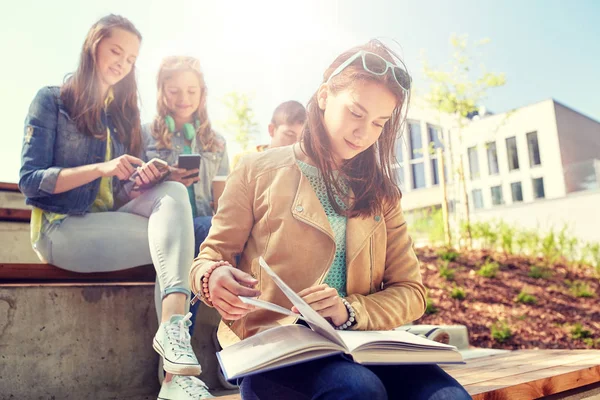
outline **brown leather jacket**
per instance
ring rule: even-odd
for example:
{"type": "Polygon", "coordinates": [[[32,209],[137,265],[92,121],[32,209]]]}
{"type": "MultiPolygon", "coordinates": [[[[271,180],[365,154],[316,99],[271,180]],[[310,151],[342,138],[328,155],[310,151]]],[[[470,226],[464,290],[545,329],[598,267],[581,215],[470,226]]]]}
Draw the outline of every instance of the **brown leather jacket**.
{"type": "MultiPolygon", "coordinates": [[[[200,254],[194,261],[191,272],[193,291],[198,292],[201,275],[216,261],[225,260],[235,266],[235,255],[242,254],[238,267],[259,280],[260,298],[289,308],[291,304],[270,278],[262,272],[257,259],[262,255],[271,267],[293,290],[298,291],[322,282],[333,261],[335,252],[335,239],[324,210],[308,180],[304,177],[297,164],[297,159],[311,163],[297,144],[246,156],[228,178],[209,235],[202,245],[200,254]]],[[[425,290],[422,282],[418,261],[414,252],[400,204],[395,204],[386,208],[385,213],[367,218],[349,218],[347,224],[346,254],[347,264],[347,299],[356,310],[356,322],[351,329],[364,330],[387,330],[419,318],[425,310],[425,290]]],[[[238,321],[222,321],[219,327],[219,339],[223,347],[276,325],[294,323],[295,319],[263,310],[252,312],[238,321]]]]}

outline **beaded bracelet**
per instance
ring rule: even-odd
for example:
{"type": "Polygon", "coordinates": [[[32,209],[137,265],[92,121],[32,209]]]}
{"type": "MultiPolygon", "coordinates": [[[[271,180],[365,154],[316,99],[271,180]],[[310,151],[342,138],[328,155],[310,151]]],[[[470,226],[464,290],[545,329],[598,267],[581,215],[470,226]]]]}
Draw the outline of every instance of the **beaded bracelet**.
{"type": "Polygon", "coordinates": [[[351,304],[345,299],[343,297],[341,300],[347,309],[349,317],[347,321],[343,324],[334,328],[337,330],[344,330],[348,328],[354,324],[355,318],[355,311],[351,304]]]}
{"type": "Polygon", "coordinates": [[[198,298],[199,298],[209,305],[212,305],[210,298],[208,283],[210,277],[212,273],[216,268],[227,265],[231,265],[226,261],[217,261],[203,274],[202,279],[202,287],[200,291],[195,295],[191,302],[191,305],[194,305],[198,298]]]}

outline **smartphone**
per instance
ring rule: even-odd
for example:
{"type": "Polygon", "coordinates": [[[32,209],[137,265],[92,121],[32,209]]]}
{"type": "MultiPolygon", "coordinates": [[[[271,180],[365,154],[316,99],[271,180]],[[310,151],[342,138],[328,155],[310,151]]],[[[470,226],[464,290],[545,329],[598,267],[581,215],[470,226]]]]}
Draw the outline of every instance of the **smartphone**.
{"type": "MultiPolygon", "coordinates": [[[[170,170],[167,162],[158,158],[154,158],[146,164],[153,164],[158,170],[161,176],[158,180],[147,185],[145,184],[138,186],[137,185],[133,187],[133,190],[142,190],[147,189],[157,184],[162,182],[168,178],[170,174],[170,170]]],[[[134,183],[137,176],[138,177],[140,172],[135,171],[128,180],[134,183]]]]}
{"type": "MultiPolygon", "coordinates": [[[[199,169],[201,160],[201,154],[180,154],[178,160],[178,168],[182,168],[188,170],[199,169]]],[[[184,179],[188,179],[193,177],[196,175],[194,174],[184,177],[184,179]]]]}

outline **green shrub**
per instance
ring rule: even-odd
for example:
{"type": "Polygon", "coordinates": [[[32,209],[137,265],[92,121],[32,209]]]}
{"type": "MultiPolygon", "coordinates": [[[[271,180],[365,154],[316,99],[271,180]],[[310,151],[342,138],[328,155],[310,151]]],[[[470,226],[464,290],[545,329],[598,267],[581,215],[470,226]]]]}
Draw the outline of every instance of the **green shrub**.
{"type": "Polygon", "coordinates": [[[530,294],[523,290],[518,295],[515,300],[515,302],[525,304],[534,304],[538,301],[534,295],[530,294]]]}
{"type": "Polygon", "coordinates": [[[590,338],[591,336],[591,332],[587,329],[584,328],[581,323],[577,322],[579,323],[575,323],[571,329],[571,337],[574,339],[581,339],[590,338]]]}
{"type": "Polygon", "coordinates": [[[595,294],[587,283],[582,281],[575,281],[565,280],[565,282],[571,292],[575,297],[586,298],[590,298],[595,297],[595,294]]]}
{"type": "Polygon", "coordinates": [[[491,335],[494,340],[500,343],[504,342],[511,338],[513,334],[511,329],[507,323],[503,321],[498,321],[492,325],[491,330],[491,335]]]}
{"type": "Polygon", "coordinates": [[[499,265],[497,263],[488,261],[483,265],[480,268],[477,272],[477,274],[483,277],[488,278],[495,278],[499,269],[499,265]]]}
{"type": "Polygon", "coordinates": [[[552,272],[549,268],[541,266],[531,266],[529,271],[528,276],[535,279],[547,279],[551,277],[552,276],[552,272]]]}
{"type": "Polygon", "coordinates": [[[428,298],[427,297],[426,303],[426,307],[425,314],[429,315],[434,314],[438,312],[438,308],[434,305],[432,299],[428,298]]]}
{"type": "Polygon", "coordinates": [[[466,297],[466,292],[463,288],[456,286],[451,290],[451,298],[458,300],[464,300],[466,297]]]}
{"type": "Polygon", "coordinates": [[[443,261],[452,262],[456,261],[459,257],[461,255],[457,252],[451,249],[440,249],[437,254],[443,261]]]}
{"type": "Polygon", "coordinates": [[[441,277],[449,281],[451,281],[454,279],[455,273],[454,269],[451,268],[448,261],[445,261],[439,268],[439,273],[441,277]]]}

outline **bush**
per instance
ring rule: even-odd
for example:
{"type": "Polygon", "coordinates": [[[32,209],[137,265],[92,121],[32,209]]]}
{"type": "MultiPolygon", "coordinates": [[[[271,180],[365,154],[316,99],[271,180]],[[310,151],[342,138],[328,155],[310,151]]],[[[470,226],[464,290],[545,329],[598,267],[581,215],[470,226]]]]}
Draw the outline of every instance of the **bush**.
{"type": "Polygon", "coordinates": [[[458,300],[464,300],[466,297],[466,292],[463,288],[456,286],[451,290],[451,298],[458,300]]]}
{"type": "Polygon", "coordinates": [[[511,329],[507,323],[503,321],[498,321],[492,325],[491,330],[491,335],[494,340],[500,343],[504,342],[511,338],[513,334],[511,329]]]}
{"type": "Polygon", "coordinates": [[[488,278],[495,278],[499,269],[499,265],[497,263],[488,261],[483,265],[480,268],[477,272],[477,274],[483,277],[488,278]]]}
{"type": "Polygon", "coordinates": [[[515,302],[525,304],[534,304],[538,301],[534,295],[530,294],[525,291],[521,291],[515,300],[515,302]]]}
{"type": "Polygon", "coordinates": [[[461,255],[457,252],[451,249],[440,249],[437,254],[443,261],[452,262],[456,261],[459,257],[461,255]]]}
{"type": "Polygon", "coordinates": [[[590,298],[595,297],[595,293],[593,292],[588,284],[582,281],[574,281],[566,280],[565,282],[571,292],[575,297],[586,298],[590,298]]]}
{"type": "Polygon", "coordinates": [[[551,277],[552,275],[552,271],[546,267],[540,266],[531,266],[529,271],[528,276],[535,279],[547,279],[551,277]]]}
{"type": "Polygon", "coordinates": [[[575,323],[571,329],[571,337],[574,339],[581,339],[590,338],[591,336],[591,332],[583,327],[581,323],[575,323]]]}
{"type": "Polygon", "coordinates": [[[445,261],[439,268],[439,273],[441,277],[449,281],[453,280],[455,275],[455,271],[449,266],[449,261],[445,261]]]}
{"type": "Polygon", "coordinates": [[[438,311],[437,307],[434,305],[432,299],[428,298],[427,297],[426,303],[426,307],[425,314],[429,315],[437,313],[438,311]]]}

